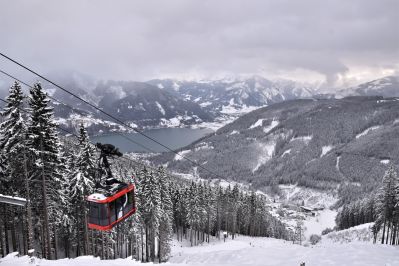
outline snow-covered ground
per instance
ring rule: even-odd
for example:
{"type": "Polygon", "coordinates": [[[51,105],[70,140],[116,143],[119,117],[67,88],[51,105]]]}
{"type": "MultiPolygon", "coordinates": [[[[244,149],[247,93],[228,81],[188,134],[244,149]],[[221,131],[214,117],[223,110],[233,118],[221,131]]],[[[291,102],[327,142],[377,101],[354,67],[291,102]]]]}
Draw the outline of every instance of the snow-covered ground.
{"type": "Polygon", "coordinates": [[[325,210],[318,212],[316,212],[316,216],[314,217],[308,217],[304,222],[305,230],[304,234],[307,240],[313,234],[321,235],[322,231],[327,228],[331,229],[335,227],[336,223],[335,224],[335,219],[338,211],[326,209],[325,210]]]}
{"type": "Polygon", "coordinates": [[[372,127],[371,127],[365,130],[356,136],[356,140],[357,139],[366,135],[370,132],[376,130],[380,128],[380,126],[374,126],[372,127]]]}
{"type": "MultiPolygon", "coordinates": [[[[240,236],[234,240],[229,239],[225,242],[215,240],[209,244],[195,247],[189,247],[185,244],[175,242],[172,251],[172,256],[166,265],[174,266],[191,265],[211,265],[215,266],[220,265],[236,265],[291,266],[299,266],[301,262],[305,262],[307,266],[325,266],[329,265],[346,266],[352,265],[367,266],[392,266],[399,265],[399,247],[390,246],[377,244],[375,245],[370,242],[365,242],[337,243],[323,239],[321,243],[314,246],[302,246],[286,241],[268,238],[255,238],[240,236]]],[[[33,265],[52,266],[91,266],[136,265],[142,263],[128,259],[122,259],[102,261],[97,258],[87,256],[74,259],[64,259],[56,261],[37,260],[33,265]]],[[[2,266],[18,266],[31,265],[27,256],[18,258],[13,255],[0,260],[2,266]]]]}

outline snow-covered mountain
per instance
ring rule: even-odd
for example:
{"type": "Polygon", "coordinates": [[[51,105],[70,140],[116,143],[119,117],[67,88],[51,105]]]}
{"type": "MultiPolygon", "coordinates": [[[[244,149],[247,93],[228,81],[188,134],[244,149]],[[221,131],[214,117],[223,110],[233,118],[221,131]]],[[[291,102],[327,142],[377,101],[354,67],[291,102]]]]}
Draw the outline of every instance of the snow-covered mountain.
{"type": "MultiPolygon", "coordinates": [[[[139,82],[117,81],[107,81],[99,82],[83,76],[75,75],[69,75],[55,78],[59,84],[75,94],[101,109],[130,125],[136,127],[170,127],[187,126],[204,122],[212,122],[215,116],[196,103],[147,83],[139,82]]],[[[77,123],[84,122],[88,127],[89,133],[94,133],[121,130],[125,129],[118,125],[112,119],[68,94],[50,84],[44,83],[43,85],[46,89],[49,95],[59,100],[62,103],[53,102],[56,119],[65,127],[76,127],[77,123]],[[66,105],[72,106],[75,109],[72,109],[66,105]]]]}
{"type": "MultiPolygon", "coordinates": [[[[54,78],[59,84],[98,107],[131,125],[141,127],[176,127],[197,125],[209,122],[215,122],[217,126],[231,121],[241,115],[260,107],[285,100],[310,97],[317,92],[313,87],[286,80],[271,81],[259,76],[254,76],[247,78],[234,78],[205,81],[186,81],[166,79],[162,80],[152,80],[147,82],[111,81],[96,81],[86,76],[75,73],[68,73],[64,76],[54,78]]],[[[49,94],[62,102],[72,106],[78,111],[74,111],[62,104],[54,104],[57,120],[67,127],[75,127],[80,121],[84,121],[89,128],[89,132],[94,133],[100,131],[104,132],[124,129],[105,116],[71,96],[49,84],[44,85],[49,94]]]]}
{"type": "Polygon", "coordinates": [[[337,94],[337,96],[350,96],[348,95],[355,96],[374,96],[379,95],[377,96],[392,97],[399,97],[399,76],[388,76],[383,78],[360,84],[360,85],[346,89],[340,90],[337,94]]]}
{"type": "MultiPolygon", "coordinates": [[[[294,99],[315,98],[319,99],[334,98],[334,94],[321,95],[318,87],[310,84],[304,84],[288,80],[282,80],[272,81],[260,76],[238,77],[213,80],[191,81],[168,79],[156,79],[146,82],[112,81],[99,81],[88,76],[73,72],[68,72],[57,75],[49,75],[51,79],[72,92],[107,112],[134,126],[143,127],[175,127],[205,125],[204,123],[213,122],[215,128],[232,121],[238,117],[259,107],[294,99]]],[[[44,87],[50,95],[68,105],[73,106],[75,111],[63,104],[54,103],[57,120],[66,127],[73,127],[81,121],[85,122],[91,133],[105,132],[124,129],[107,117],[68,94],[50,84],[43,82],[44,87]]],[[[399,96],[399,76],[389,76],[384,78],[372,81],[350,88],[341,90],[336,93],[337,97],[364,95],[362,96],[380,95],[387,97],[399,96]]],[[[5,93],[6,82],[2,82],[1,92],[5,93]]]]}
{"type": "Polygon", "coordinates": [[[162,80],[158,79],[152,80],[147,82],[160,88],[195,102],[205,109],[210,111],[215,114],[222,113],[229,113],[243,109],[250,106],[263,106],[286,100],[301,98],[308,98],[317,93],[316,89],[310,85],[305,85],[286,80],[272,81],[259,76],[254,76],[247,78],[232,78],[216,80],[202,81],[186,81],[167,79],[162,80]]]}
{"type": "Polygon", "coordinates": [[[108,81],[104,83],[99,84],[93,92],[97,95],[102,95],[102,99],[99,102],[98,106],[103,109],[122,120],[127,122],[136,124],[141,127],[162,126],[171,126],[188,125],[205,121],[212,121],[213,117],[205,111],[196,103],[182,98],[160,89],[150,84],[141,82],[108,81]]]}

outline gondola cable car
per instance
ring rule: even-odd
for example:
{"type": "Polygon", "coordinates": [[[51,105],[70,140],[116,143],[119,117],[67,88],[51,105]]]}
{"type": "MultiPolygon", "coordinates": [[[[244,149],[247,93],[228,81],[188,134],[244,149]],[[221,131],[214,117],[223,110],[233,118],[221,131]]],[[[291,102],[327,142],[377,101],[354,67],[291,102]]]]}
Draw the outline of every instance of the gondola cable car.
{"type": "Polygon", "coordinates": [[[116,156],[121,157],[122,155],[116,147],[110,144],[105,144],[97,143],[96,146],[100,151],[100,156],[98,160],[98,175],[95,181],[95,185],[96,193],[89,195],[87,198],[89,208],[88,221],[88,228],[104,231],[111,230],[116,225],[136,212],[134,192],[135,188],[133,184],[128,184],[120,181],[113,176],[108,159],[116,156]],[[102,175],[106,175],[105,183],[102,183],[102,175]]]}

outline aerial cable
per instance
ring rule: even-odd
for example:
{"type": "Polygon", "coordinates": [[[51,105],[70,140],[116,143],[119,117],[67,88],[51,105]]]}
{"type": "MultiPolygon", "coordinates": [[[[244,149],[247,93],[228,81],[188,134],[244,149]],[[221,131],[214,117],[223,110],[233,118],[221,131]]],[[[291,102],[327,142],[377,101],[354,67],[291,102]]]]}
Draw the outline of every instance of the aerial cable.
{"type": "MultiPolygon", "coordinates": [[[[129,157],[124,156],[120,158],[130,161],[129,162],[137,164],[143,166],[143,167],[152,168],[152,167],[141,162],[130,158],[131,157],[129,157]]],[[[62,127],[57,124],[55,126],[60,130],[76,138],[77,139],[79,139],[79,136],[76,134],[62,127]]],[[[8,101],[1,98],[0,97],[0,101],[7,104],[9,103],[8,101]]],[[[95,147],[95,143],[89,140],[90,144],[94,147],[95,147]]],[[[28,111],[23,109],[19,109],[23,112],[26,113],[28,113],[28,111]]]]}
{"type": "MultiPolygon", "coordinates": [[[[25,82],[6,72],[0,69],[0,73],[1,73],[18,82],[30,88],[34,87],[30,85],[25,82]]],[[[128,160],[128,161],[142,166],[145,167],[155,169],[150,166],[140,162],[141,161],[134,160],[128,157],[124,156],[123,155],[122,159],[128,160]]],[[[56,127],[60,130],[65,132],[65,133],[75,137],[79,139],[78,135],[68,130],[61,127],[60,125],[56,124],[56,127]]],[[[73,108],[73,107],[66,104],[47,94],[47,98],[48,97],[53,100],[68,107],[77,112],[81,112],[81,110],[73,108]]],[[[139,145],[148,150],[155,153],[154,151],[153,151],[149,148],[141,144],[136,142],[133,140],[122,134],[124,137],[133,143],[139,145]]],[[[9,103],[9,102],[5,100],[0,98],[0,102],[1,101],[5,103],[9,103]]],[[[95,149],[95,144],[91,140],[90,143],[95,149]]],[[[25,109],[19,109],[25,113],[28,113],[25,109]]]]}
{"type": "MultiPolygon", "coordinates": [[[[67,104],[66,104],[47,94],[47,97],[60,104],[69,108],[73,111],[81,115],[82,116],[86,116],[88,115],[84,113],[84,111],[77,109],[67,104]]],[[[148,147],[138,142],[137,142],[123,134],[123,133],[116,132],[116,134],[117,134],[131,142],[141,147],[150,152],[155,153],[157,153],[155,151],[148,147]]],[[[0,73],[1,73],[7,76],[12,79],[13,79],[26,86],[30,88],[33,88],[33,86],[32,86],[10,74],[0,69],[0,73]]]]}
{"type": "Polygon", "coordinates": [[[136,128],[132,127],[113,115],[110,114],[101,109],[72,92],[66,89],[45,77],[36,72],[30,68],[4,54],[0,52],[1,56],[19,66],[28,71],[58,88],[76,98],[95,109],[100,112],[113,119],[122,125],[133,130],[148,139],[156,143],[166,149],[182,158],[196,166],[221,179],[225,179],[225,178],[214,172],[206,168],[194,161],[174,150],[163,144],[157,140],[145,134],[136,128]]]}

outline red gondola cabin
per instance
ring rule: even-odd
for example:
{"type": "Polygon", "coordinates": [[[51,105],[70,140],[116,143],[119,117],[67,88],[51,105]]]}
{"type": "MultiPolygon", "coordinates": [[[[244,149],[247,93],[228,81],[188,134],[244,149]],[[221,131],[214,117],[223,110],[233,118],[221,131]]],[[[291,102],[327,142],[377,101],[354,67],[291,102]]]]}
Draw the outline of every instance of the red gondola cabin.
{"type": "Polygon", "coordinates": [[[134,194],[134,184],[130,184],[124,188],[119,191],[115,194],[108,197],[102,194],[93,194],[88,196],[87,200],[89,204],[88,226],[90,229],[94,229],[103,231],[107,231],[113,228],[113,226],[135,213],[136,210],[134,194]]]}

